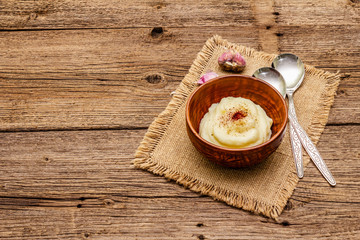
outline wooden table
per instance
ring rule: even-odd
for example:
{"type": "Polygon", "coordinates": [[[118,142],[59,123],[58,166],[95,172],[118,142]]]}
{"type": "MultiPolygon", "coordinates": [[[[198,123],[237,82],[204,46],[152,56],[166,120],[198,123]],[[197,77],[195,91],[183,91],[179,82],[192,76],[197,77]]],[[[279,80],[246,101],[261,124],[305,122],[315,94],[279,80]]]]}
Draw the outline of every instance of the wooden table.
{"type": "Polygon", "coordinates": [[[284,1],[187,1],[183,1],[48,0],[31,1],[3,0],[0,4],[0,179],[0,239],[7,239],[207,239],[360,239],[360,104],[360,4],[358,0],[284,1]],[[317,146],[339,184],[334,188],[330,188],[312,163],[305,169],[305,176],[299,183],[278,222],[234,208],[187,190],[176,184],[144,171],[134,169],[130,164],[134,153],[148,126],[170,101],[170,94],[179,84],[206,40],[216,33],[228,40],[271,53],[289,52],[299,55],[305,63],[332,72],[340,70],[342,78],[327,126],[317,146]]]}

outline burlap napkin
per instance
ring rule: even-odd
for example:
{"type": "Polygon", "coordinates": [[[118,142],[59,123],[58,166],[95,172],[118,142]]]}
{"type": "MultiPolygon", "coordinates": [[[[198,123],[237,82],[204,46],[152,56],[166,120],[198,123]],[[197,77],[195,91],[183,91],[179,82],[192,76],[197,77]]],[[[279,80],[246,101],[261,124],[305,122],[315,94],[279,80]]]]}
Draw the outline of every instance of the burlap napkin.
{"type": "MultiPolygon", "coordinates": [[[[185,124],[185,106],[187,98],[192,91],[198,87],[196,83],[200,76],[210,69],[221,75],[226,74],[218,66],[217,59],[225,49],[233,49],[240,52],[246,58],[247,66],[242,75],[252,75],[255,70],[261,67],[269,66],[276,55],[259,52],[253,49],[227,42],[217,35],[208,40],[202,50],[198,55],[188,73],[182,81],[165,110],[158,116],[150,126],[135,155],[133,164],[137,167],[172,180],[196,192],[207,195],[233,206],[274,218],[280,215],[288,199],[291,195],[298,181],[292,155],[288,131],[282,143],[276,152],[261,164],[249,169],[232,169],[219,166],[213,163],[201,155],[193,146],[187,136],[185,124]]],[[[339,75],[316,69],[311,66],[305,65],[305,78],[302,85],[294,95],[294,98],[298,120],[311,138],[316,143],[319,139],[327,121],[330,108],[332,104],[340,79],[339,75]]],[[[304,153],[304,167],[310,161],[309,157],[304,153]]]]}

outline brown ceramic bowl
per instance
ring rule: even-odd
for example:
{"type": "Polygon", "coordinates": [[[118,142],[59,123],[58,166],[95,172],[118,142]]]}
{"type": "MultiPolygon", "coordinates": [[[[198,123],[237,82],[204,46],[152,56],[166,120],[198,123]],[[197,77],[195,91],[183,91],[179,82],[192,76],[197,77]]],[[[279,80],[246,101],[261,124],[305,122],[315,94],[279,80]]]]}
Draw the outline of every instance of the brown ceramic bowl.
{"type": "Polygon", "coordinates": [[[285,134],[285,130],[287,122],[287,107],[283,97],[278,91],[269,84],[259,79],[250,76],[234,75],[228,75],[216,78],[202,85],[193,92],[187,101],[186,110],[186,123],[188,135],[195,148],[209,159],[218,164],[223,166],[235,168],[246,167],[252,166],[259,163],[265,159],[278,148],[285,134]],[[218,103],[222,98],[230,96],[246,98],[261,106],[266,112],[269,117],[273,119],[272,132],[271,138],[266,143],[251,147],[239,149],[234,149],[222,147],[211,143],[200,137],[199,132],[200,121],[213,103],[218,103]]]}

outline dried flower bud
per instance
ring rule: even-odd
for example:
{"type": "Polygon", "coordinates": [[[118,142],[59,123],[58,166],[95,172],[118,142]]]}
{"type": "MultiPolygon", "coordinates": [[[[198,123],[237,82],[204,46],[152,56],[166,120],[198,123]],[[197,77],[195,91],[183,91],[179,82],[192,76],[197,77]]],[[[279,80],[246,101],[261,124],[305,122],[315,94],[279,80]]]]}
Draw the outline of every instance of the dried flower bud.
{"type": "Polygon", "coordinates": [[[239,54],[241,53],[233,53],[229,51],[226,52],[225,52],[218,58],[218,62],[221,68],[226,71],[240,72],[245,68],[246,64],[245,59],[239,54]]]}
{"type": "Polygon", "coordinates": [[[233,56],[233,54],[229,51],[225,52],[218,58],[218,62],[221,66],[221,64],[225,64],[227,62],[232,62],[233,56]]]}
{"type": "Polygon", "coordinates": [[[214,78],[220,76],[214,72],[207,72],[207,73],[201,76],[197,83],[200,85],[207,82],[208,81],[214,78]]]}
{"type": "Polygon", "coordinates": [[[239,54],[241,53],[235,53],[234,57],[233,58],[233,62],[237,63],[238,65],[245,66],[246,64],[246,62],[244,58],[242,58],[244,57],[239,54]]]}

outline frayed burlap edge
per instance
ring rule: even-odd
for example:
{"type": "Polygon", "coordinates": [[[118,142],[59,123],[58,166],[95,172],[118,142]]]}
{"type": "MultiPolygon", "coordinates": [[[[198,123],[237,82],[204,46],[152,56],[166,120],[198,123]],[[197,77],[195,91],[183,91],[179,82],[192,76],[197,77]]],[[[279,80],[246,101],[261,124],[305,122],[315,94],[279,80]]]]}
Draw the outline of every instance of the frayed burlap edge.
{"type": "MultiPolygon", "coordinates": [[[[279,197],[276,203],[272,205],[242,196],[242,195],[216,186],[205,183],[185,174],[171,170],[152,159],[152,153],[165,132],[169,124],[181,105],[185,102],[188,96],[197,86],[193,81],[198,79],[203,72],[208,62],[211,58],[216,47],[221,46],[225,48],[232,48],[242,52],[245,57],[257,58],[260,60],[272,61],[276,55],[257,51],[254,49],[230,43],[219,36],[215,35],[207,41],[202,49],[198,54],[188,73],[180,84],[167,107],[153,122],[150,126],[135,154],[135,158],[133,161],[134,166],[175,181],[180,184],[194,191],[224,202],[230,205],[275,219],[280,215],[299,180],[295,171],[290,172],[284,185],[279,192],[279,197]]],[[[331,73],[316,69],[310,66],[305,66],[305,69],[308,74],[314,74],[320,77],[325,77],[328,81],[324,91],[321,96],[321,100],[323,104],[319,108],[316,115],[312,116],[311,124],[308,130],[309,134],[313,141],[317,142],[326,124],[331,106],[333,102],[335,93],[340,80],[340,75],[331,73]]]]}

